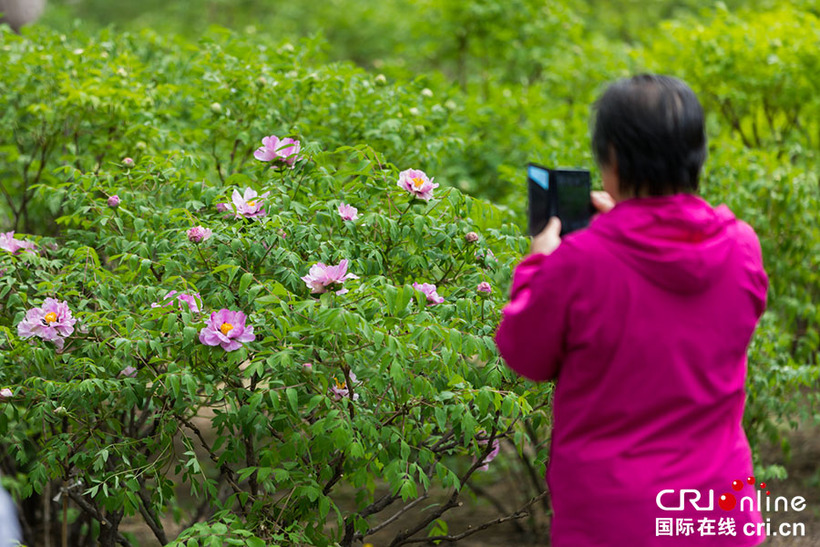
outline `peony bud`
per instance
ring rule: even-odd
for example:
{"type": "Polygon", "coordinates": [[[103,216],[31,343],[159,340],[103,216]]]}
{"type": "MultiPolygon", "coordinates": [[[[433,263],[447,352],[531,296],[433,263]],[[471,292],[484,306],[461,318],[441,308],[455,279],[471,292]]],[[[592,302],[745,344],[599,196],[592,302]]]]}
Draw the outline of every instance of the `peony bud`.
{"type": "Polygon", "coordinates": [[[111,208],[116,208],[119,206],[120,202],[120,198],[116,195],[111,195],[107,200],[107,205],[111,208]]]}
{"type": "Polygon", "coordinates": [[[482,282],[478,285],[476,291],[489,294],[493,291],[489,283],[485,281],[486,282],[482,282]]]}
{"type": "Polygon", "coordinates": [[[201,226],[197,226],[187,230],[187,236],[189,240],[194,243],[199,243],[206,240],[210,238],[212,234],[212,231],[201,226]]]}
{"type": "Polygon", "coordinates": [[[465,235],[465,238],[468,243],[474,243],[478,241],[479,237],[477,233],[471,231],[465,235]]]}
{"type": "Polygon", "coordinates": [[[123,165],[128,168],[134,167],[135,163],[133,159],[129,157],[125,157],[122,161],[123,165]]]}

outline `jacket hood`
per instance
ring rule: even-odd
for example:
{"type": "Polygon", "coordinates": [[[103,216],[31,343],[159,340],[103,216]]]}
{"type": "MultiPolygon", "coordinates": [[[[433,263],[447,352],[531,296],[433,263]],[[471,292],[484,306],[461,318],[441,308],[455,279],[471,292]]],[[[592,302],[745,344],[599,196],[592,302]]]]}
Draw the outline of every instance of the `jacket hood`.
{"type": "Polygon", "coordinates": [[[619,203],[610,211],[595,218],[589,229],[611,241],[613,252],[652,283],[676,293],[692,294],[704,290],[724,272],[724,266],[731,255],[736,244],[735,231],[736,220],[732,212],[724,205],[714,208],[700,197],[690,194],[678,194],[669,196],[630,199],[619,203]]]}

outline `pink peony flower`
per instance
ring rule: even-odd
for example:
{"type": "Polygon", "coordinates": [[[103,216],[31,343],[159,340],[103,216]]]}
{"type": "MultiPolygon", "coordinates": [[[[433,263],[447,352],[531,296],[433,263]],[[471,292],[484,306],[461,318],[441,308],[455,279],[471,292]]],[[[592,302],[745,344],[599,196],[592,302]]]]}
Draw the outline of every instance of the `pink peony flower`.
{"type": "Polygon", "coordinates": [[[187,232],[187,236],[189,240],[194,243],[199,243],[208,239],[212,236],[212,230],[205,228],[201,226],[191,227],[187,232]]]}
{"type": "Polygon", "coordinates": [[[436,291],[436,287],[434,284],[424,283],[420,284],[416,282],[413,283],[413,288],[422,292],[425,294],[429,303],[428,305],[432,305],[439,304],[444,302],[444,298],[438,295],[436,291]]]}
{"type": "Polygon", "coordinates": [[[107,205],[111,208],[116,208],[119,206],[120,202],[120,198],[116,195],[111,195],[107,200],[107,205]]]}
{"type": "Polygon", "coordinates": [[[213,312],[206,322],[206,326],[200,331],[199,339],[201,343],[211,346],[220,346],[226,351],[233,351],[242,347],[243,343],[254,341],[256,338],[253,332],[253,326],[246,326],[246,315],[240,311],[232,311],[224,308],[217,312],[213,312]]]}
{"type": "Polygon", "coordinates": [[[474,243],[478,241],[479,237],[477,233],[471,231],[465,235],[465,240],[469,243],[474,243]]]}
{"type": "Polygon", "coordinates": [[[47,297],[41,307],[28,310],[25,317],[18,325],[18,334],[21,338],[26,339],[35,336],[54,343],[60,352],[64,346],[64,338],[69,336],[73,333],[76,320],[73,316],[66,302],[47,297]]]}
{"type": "MultiPolygon", "coordinates": [[[[266,192],[260,196],[256,191],[246,187],[243,194],[239,194],[238,190],[234,189],[232,195],[232,203],[235,210],[234,217],[239,218],[243,217],[250,218],[255,218],[265,216],[266,212],[262,207],[264,200],[270,193],[266,192]]],[[[217,209],[221,211],[230,211],[230,204],[217,204],[217,209]]]]}
{"type": "Polygon", "coordinates": [[[24,240],[19,240],[14,238],[14,231],[4,233],[0,233],[0,249],[1,249],[16,255],[24,251],[32,251],[36,248],[36,244],[30,241],[24,240]]]}
{"type": "Polygon", "coordinates": [[[400,173],[397,185],[410,193],[415,197],[422,200],[427,201],[432,198],[433,190],[439,187],[439,184],[433,183],[433,179],[429,179],[423,171],[414,169],[408,169],[400,173]]]}
{"type": "Polygon", "coordinates": [[[7,399],[13,397],[13,393],[11,389],[9,388],[2,388],[4,389],[0,389],[0,400],[7,399]]]}
{"type": "Polygon", "coordinates": [[[183,304],[187,304],[190,311],[194,313],[199,313],[202,300],[200,294],[196,293],[195,295],[189,294],[183,294],[178,297],[179,306],[182,308],[183,304]]]}
{"type": "MultiPolygon", "coordinates": [[[[499,439],[494,439],[491,450],[488,454],[482,461],[482,465],[475,470],[480,471],[487,471],[489,468],[489,463],[493,461],[499,453],[500,449],[500,444],[499,439]]],[[[489,440],[481,440],[477,442],[480,446],[484,447],[488,444],[489,440]]]]}
{"type": "MultiPolygon", "coordinates": [[[[347,273],[348,263],[348,259],[342,259],[338,265],[334,266],[328,266],[323,263],[317,263],[312,266],[307,275],[301,278],[311,290],[311,293],[325,293],[331,285],[339,285],[348,279],[358,279],[358,276],[351,273],[347,273]]],[[[345,288],[337,289],[335,294],[340,295],[349,291],[345,288]]]]}
{"type": "MultiPolygon", "coordinates": [[[[344,398],[348,398],[350,392],[345,381],[340,381],[335,377],[333,378],[334,384],[329,388],[335,400],[339,401],[344,398]]],[[[350,375],[350,380],[354,386],[359,384],[356,376],[354,372],[350,370],[349,377],[350,375]]],[[[353,397],[354,402],[359,398],[359,394],[354,392],[353,397]]]]}
{"type": "Polygon", "coordinates": [[[151,304],[151,308],[166,307],[173,303],[175,299],[180,310],[184,310],[187,305],[188,310],[193,313],[199,313],[201,309],[202,299],[199,293],[192,294],[184,293],[179,293],[175,290],[171,290],[162,298],[161,303],[155,302],[151,304]]]}
{"type": "Polygon", "coordinates": [[[290,138],[284,138],[280,140],[278,137],[272,135],[262,139],[263,146],[257,149],[254,153],[254,157],[258,160],[266,162],[274,162],[274,165],[279,164],[285,164],[292,168],[297,160],[301,147],[300,141],[290,138]]]}
{"type": "Polygon", "coordinates": [[[126,367],[120,371],[119,375],[120,377],[124,377],[135,378],[137,375],[137,369],[132,366],[128,366],[126,367]]]}
{"type": "Polygon", "coordinates": [[[492,288],[488,282],[481,282],[477,287],[476,291],[489,294],[492,292],[492,288]]]}
{"type": "Polygon", "coordinates": [[[475,258],[480,261],[486,264],[488,260],[497,260],[494,254],[490,249],[483,250],[485,249],[480,249],[475,252],[475,258]]]}
{"type": "Polygon", "coordinates": [[[128,168],[134,167],[135,163],[133,159],[129,157],[125,157],[122,161],[123,165],[128,168]]]}
{"type": "Polygon", "coordinates": [[[358,217],[358,212],[357,208],[343,202],[338,206],[338,212],[343,220],[350,221],[355,221],[358,217]]]}

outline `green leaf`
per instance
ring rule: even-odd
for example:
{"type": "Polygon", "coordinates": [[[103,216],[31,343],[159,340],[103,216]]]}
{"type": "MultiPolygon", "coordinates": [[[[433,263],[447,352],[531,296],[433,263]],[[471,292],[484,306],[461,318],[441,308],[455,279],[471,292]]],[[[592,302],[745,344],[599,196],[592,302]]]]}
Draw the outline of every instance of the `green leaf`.
{"type": "Polygon", "coordinates": [[[252,281],[254,276],[252,272],[247,272],[241,276],[239,287],[239,294],[244,294],[252,281]]]}
{"type": "Polygon", "coordinates": [[[291,409],[294,414],[298,414],[299,410],[298,409],[298,392],[293,388],[286,388],[286,395],[291,409]]]}

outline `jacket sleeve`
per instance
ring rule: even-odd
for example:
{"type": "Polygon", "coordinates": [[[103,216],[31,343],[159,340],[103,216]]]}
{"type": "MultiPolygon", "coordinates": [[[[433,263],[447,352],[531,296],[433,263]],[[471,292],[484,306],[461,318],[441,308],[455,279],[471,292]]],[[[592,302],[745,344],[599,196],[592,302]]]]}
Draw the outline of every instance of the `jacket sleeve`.
{"type": "Polygon", "coordinates": [[[504,307],[502,320],[496,332],[495,341],[501,355],[508,366],[518,374],[535,381],[544,381],[553,379],[557,376],[564,353],[569,307],[572,297],[571,287],[573,272],[560,245],[551,255],[533,254],[525,258],[514,271],[510,302],[504,307]]]}
{"type": "Polygon", "coordinates": [[[752,296],[756,315],[758,320],[765,310],[767,303],[767,295],[769,284],[768,277],[764,269],[762,251],[759,239],[751,226],[746,223],[741,221],[739,223],[743,232],[743,243],[747,249],[747,257],[745,266],[749,273],[749,284],[748,289],[752,296]]]}

